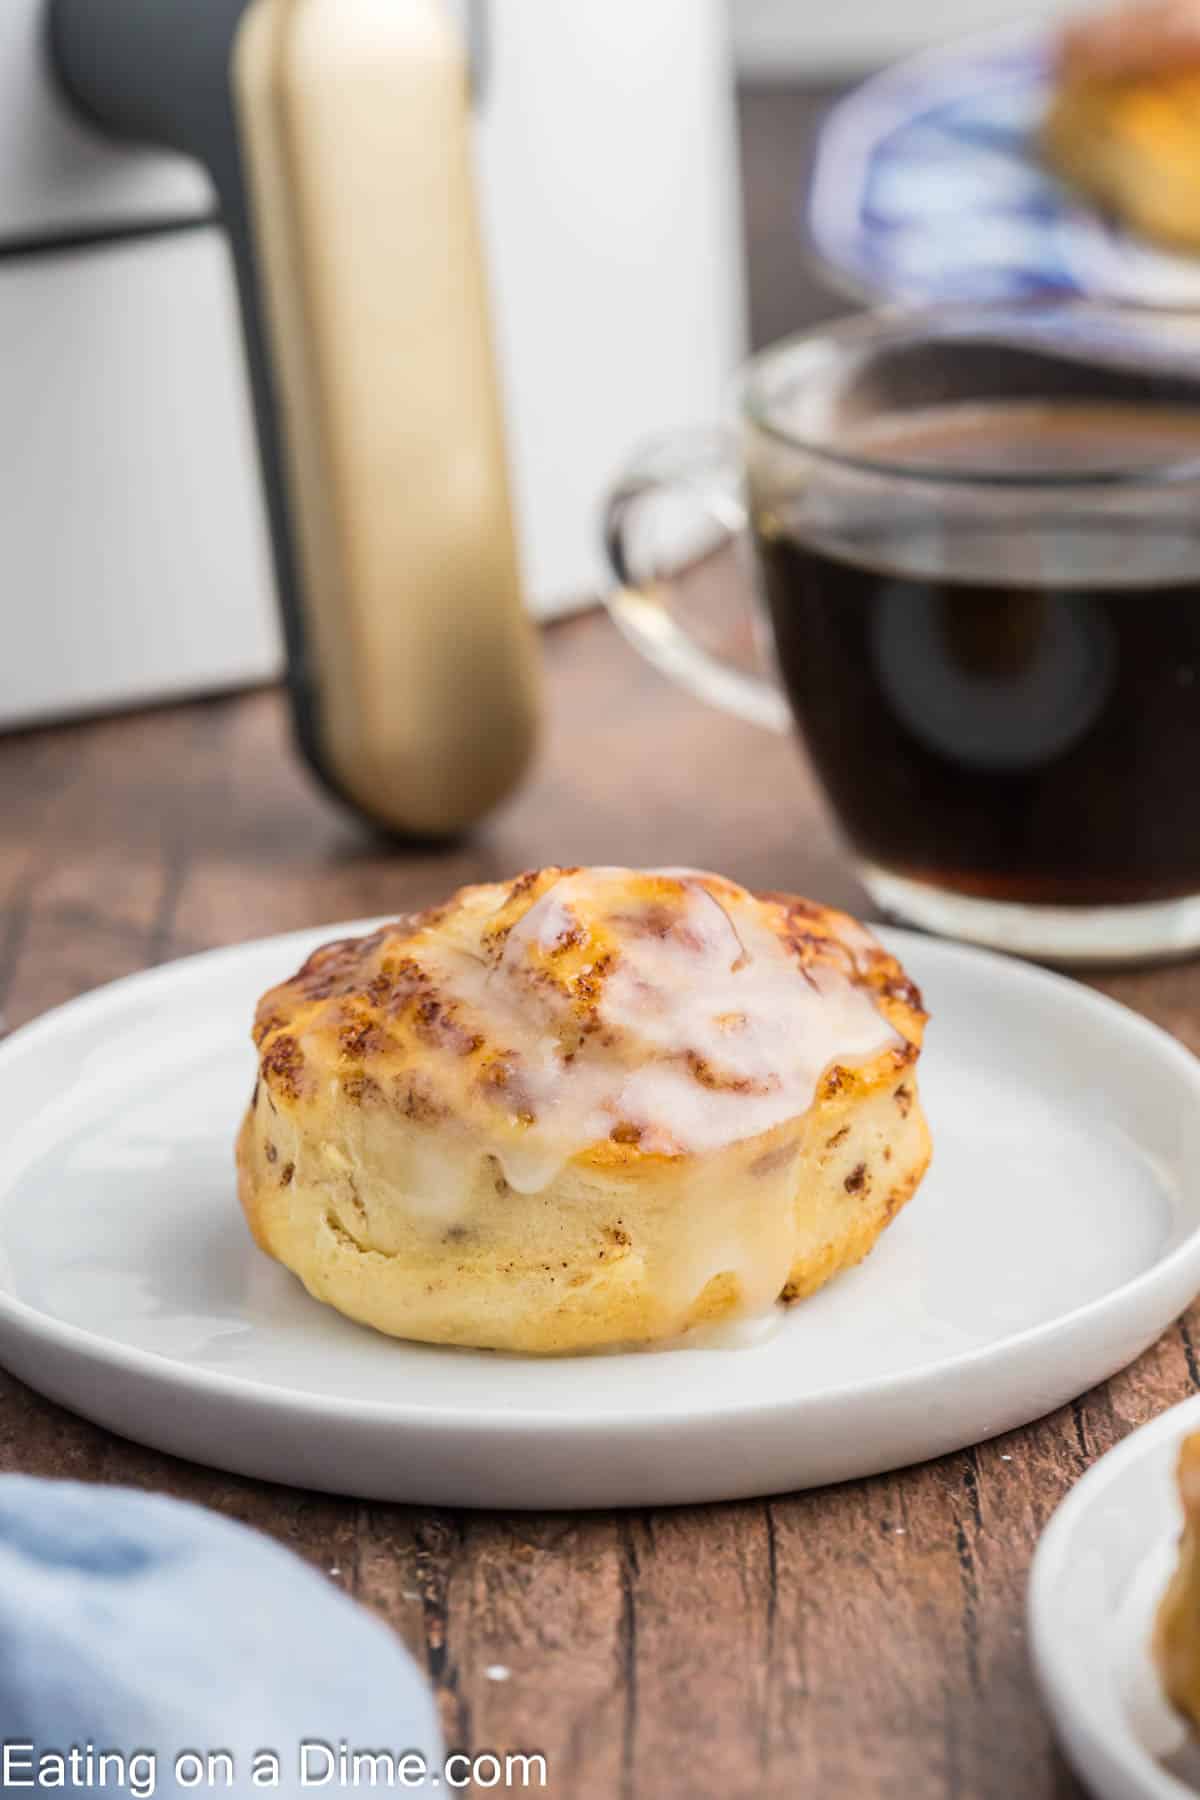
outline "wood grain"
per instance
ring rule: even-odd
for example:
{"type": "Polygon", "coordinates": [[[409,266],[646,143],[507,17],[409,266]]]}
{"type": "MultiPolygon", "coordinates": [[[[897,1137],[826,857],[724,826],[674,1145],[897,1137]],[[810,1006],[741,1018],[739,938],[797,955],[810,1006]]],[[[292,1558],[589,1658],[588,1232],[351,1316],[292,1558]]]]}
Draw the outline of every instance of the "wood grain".
{"type": "MultiPolygon", "coordinates": [[[[922,1468],[816,1493],[741,1504],[624,1515],[517,1517],[426,1512],[286,1491],[172,1461],[81,1422],[0,1375],[0,1468],[162,1489],[246,1521],[287,1543],[392,1624],[430,1671],[453,1745],[543,1750],[561,1800],[790,1800],[793,1795],[942,1800],[1045,1800],[1078,1792],[1056,1756],[1033,1688],[1023,1628],[1024,1587],[1033,1544],[1050,1511],[1087,1464],[1136,1425],[1197,1388],[1196,1312],[1128,1372],[1033,1428],[922,1468]]],[[[364,836],[319,795],[291,754],[280,697],[266,692],[0,740],[0,1002],[9,1028],[98,982],[182,952],[297,926],[422,905],[464,880],[491,878],[549,860],[715,865],[751,885],[797,888],[852,907],[866,906],[800,754],[793,744],[719,717],[674,691],[623,647],[603,617],[587,616],[548,633],[549,716],[541,759],[524,792],[476,838],[418,854],[364,836]]],[[[1200,1048],[1200,963],[1106,978],[1101,985],[1200,1048]]]]}

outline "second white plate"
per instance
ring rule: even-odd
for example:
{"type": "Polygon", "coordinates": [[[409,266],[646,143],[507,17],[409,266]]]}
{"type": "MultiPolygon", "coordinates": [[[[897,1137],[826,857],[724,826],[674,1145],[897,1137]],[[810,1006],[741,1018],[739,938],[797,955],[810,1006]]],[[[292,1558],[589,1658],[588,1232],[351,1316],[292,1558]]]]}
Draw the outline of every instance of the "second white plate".
{"type": "Polygon", "coordinates": [[[456,1505],[544,1508],[696,1502],[783,1491],[872,1473],[944,1453],[1024,1423],[1073,1397],[1136,1357],[1200,1290],[1200,1064],[1163,1032],[1079,985],[1013,961],[895,931],[885,935],[924,990],[933,1018],[920,1077],[935,1140],[934,1166],[920,1193],[864,1265],[786,1315],[772,1336],[751,1346],[545,1361],[393,1343],[322,1308],[250,1243],[235,1202],[231,1142],[254,1075],[247,1030],[256,996],[345,927],[323,929],[204,955],[113,985],[51,1014],[0,1046],[0,1363],[43,1393],[129,1437],[191,1459],[259,1477],[366,1497],[456,1505]]]}
{"type": "Polygon", "coordinates": [[[1097,1800],[1190,1800],[1200,1793],[1200,1743],[1168,1704],[1152,1659],[1151,1644],[1157,1608],[1177,1561],[1182,1514],[1176,1487],[1176,1466],[1183,1437],[1200,1429],[1200,1396],[1192,1397],[1131,1434],[1088,1471],[1058,1508],[1041,1539],[1032,1570],[1029,1603],[1031,1646],[1042,1692],[1069,1760],[1097,1800]]]}

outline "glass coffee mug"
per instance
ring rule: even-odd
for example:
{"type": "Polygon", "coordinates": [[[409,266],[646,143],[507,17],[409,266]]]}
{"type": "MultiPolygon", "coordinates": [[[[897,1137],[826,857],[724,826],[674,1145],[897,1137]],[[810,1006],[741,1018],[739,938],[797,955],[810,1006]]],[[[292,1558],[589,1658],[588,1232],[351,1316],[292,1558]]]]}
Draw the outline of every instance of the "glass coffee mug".
{"type": "Polygon", "coordinates": [[[1157,959],[1200,947],[1200,316],[1087,302],[1036,302],[889,311],[851,319],[781,343],[752,360],[740,381],[740,431],[659,446],[631,468],[610,499],[606,535],[619,586],[610,603],[621,629],[660,667],[702,696],[772,728],[797,724],[868,890],[884,912],[939,932],[1048,960],[1099,963],[1157,959]],[[688,609],[696,570],[732,540],[750,540],[770,675],[745,654],[747,604],[699,622],[688,609]]]}

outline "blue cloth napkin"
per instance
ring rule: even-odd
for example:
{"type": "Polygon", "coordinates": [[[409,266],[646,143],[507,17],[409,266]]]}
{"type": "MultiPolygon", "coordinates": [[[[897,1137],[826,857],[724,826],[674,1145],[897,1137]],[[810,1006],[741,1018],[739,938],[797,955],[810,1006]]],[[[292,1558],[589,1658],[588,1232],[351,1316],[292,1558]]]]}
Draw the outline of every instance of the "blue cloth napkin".
{"type": "MultiPolygon", "coordinates": [[[[348,1761],[357,1752],[383,1753],[398,1771],[403,1757],[420,1757],[431,1772],[441,1769],[442,1749],[433,1698],[413,1662],[390,1632],[294,1556],[257,1534],[195,1507],[138,1492],[12,1477],[0,1477],[0,1792],[145,1796],[337,1793],[371,1788],[365,1766],[348,1761]],[[278,1759],[278,1782],[271,1785],[271,1755],[278,1759]]],[[[379,1780],[376,1787],[410,1793],[434,1792],[439,1782],[422,1785],[418,1763],[407,1763],[408,1782],[379,1780]]]]}

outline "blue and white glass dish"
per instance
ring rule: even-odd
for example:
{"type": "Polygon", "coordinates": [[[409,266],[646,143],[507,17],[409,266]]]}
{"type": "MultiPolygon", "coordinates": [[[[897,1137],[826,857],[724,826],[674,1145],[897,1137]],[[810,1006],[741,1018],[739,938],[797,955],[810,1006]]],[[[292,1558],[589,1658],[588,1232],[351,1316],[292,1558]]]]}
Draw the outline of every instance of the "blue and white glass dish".
{"type": "Polygon", "coordinates": [[[1052,86],[1052,38],[1024,27],[973,38],[915,56],[870,79],[835,106],[821,131],[813,177],[804,204],[805,232],[832,279],[857,298],[923,300],[1004,299],[1051,294],[1117,298],[1153,305],[1200,305],[1200,258],[1166,252],[1128,233],[1071,193],[1041,162],[1036,138],[1052,86]]]}

